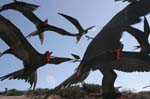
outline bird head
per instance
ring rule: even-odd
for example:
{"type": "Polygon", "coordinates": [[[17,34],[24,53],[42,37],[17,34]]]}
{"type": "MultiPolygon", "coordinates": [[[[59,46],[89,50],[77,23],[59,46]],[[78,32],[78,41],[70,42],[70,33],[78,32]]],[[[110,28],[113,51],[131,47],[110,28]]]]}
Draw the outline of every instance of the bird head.
{"type": "Polygon", "coordinates": [[[47,63],[50,62],[52,52],[46,51],[45,56],[46,54],[46,61],[47,63]]]}

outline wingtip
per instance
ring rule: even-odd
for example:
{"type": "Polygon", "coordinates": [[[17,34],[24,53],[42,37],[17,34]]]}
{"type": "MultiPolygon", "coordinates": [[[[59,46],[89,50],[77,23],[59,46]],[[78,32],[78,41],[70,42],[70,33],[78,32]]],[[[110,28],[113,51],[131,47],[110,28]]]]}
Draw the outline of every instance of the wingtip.
{"type": "Polygon", "coordinates": [[[72,59],[72,62],[81,62],[81,60],[80,56],[72,53],[71,54],[74,59],[72,59]]]}
{"type": "Polygon", "coordinates": [[[59,14],[62,14],[58,12],[57,14],[61,15],[59,14]]]}

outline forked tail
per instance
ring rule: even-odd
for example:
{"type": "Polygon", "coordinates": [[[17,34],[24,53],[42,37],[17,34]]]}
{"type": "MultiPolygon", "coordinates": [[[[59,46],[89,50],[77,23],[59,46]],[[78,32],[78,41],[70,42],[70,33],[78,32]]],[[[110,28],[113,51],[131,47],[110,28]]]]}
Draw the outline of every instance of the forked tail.
{"type": "Polygon", "coordinates": [[[30,83],[31,86],[30,87],[34,86],[33,87],[33,91],[36,85],[37,79],[37,74],[38,73],[34,72],[30,75],[25,75],[25,69],[22,69],[14,72],[1,77],[0,78],[1,82],[2,81],[6,79],[10,79],[8,80],[15,79],[21,80],[19,79],[24,80],[26,80],[24,81],[30,83]]]}
{"type": "Polygon", "coordinates": [[[48,92],[44,98],[45,99],[47,99],[50,95],[54,94],[60,90],[62,88],[64,88],[70,86],[72,84],[80,82],[86,79],[86,78],[89,74],[90,71],[85,72],[83,74],[83,72],[79,75],[77,77],[77,72],[76,72],[73,74],[67,79],[56,87],[54,88],[52,93],[50,92],[48,92]]]}

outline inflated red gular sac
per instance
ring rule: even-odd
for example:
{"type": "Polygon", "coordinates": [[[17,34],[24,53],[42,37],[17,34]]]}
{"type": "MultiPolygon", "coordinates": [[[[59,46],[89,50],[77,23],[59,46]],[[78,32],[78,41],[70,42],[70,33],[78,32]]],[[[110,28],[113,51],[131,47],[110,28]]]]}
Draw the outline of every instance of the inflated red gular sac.
{"type": "Polygon", "coordinates": [[[46,53],[46,57],[47,63],[49,63],[51,59],[51,56],[52,52],[47,51],[46,53]]]}

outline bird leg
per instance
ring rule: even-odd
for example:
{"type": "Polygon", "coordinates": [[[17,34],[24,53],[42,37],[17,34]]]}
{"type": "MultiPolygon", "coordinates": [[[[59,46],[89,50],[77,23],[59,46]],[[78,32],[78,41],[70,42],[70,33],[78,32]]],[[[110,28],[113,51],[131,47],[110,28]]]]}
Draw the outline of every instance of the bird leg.
{"type": "Polygon", "coordinates": [[[107,68],[103,68],[101,69],[100,70],[103,75],[102,84],[103,96],[102,94],[103,98],[104,99],[117,99],[118,96],[118,98],[119,99],[118,95],[119,97],[121,94],[115,92],[114,84],[116,77],[117,79],[117,74],[111,69],[107,68]]]}

